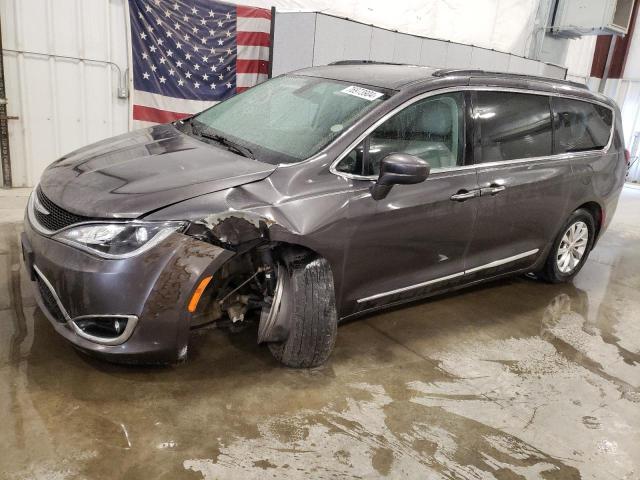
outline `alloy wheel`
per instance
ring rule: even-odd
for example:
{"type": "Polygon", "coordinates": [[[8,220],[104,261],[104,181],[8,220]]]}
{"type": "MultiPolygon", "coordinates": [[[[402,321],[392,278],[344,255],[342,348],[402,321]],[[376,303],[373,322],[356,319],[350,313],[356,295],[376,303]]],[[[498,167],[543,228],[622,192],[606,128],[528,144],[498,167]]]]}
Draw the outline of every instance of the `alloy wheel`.
{"type": "Polygon", "coordinates": [[[565,232],[560,242],[556,255],[556,262],[559,271],[564,274],[569,274],[574,271],[579,264],[585,253],[588,245],[589,237],[589,229],[585,222],[581,221],[577,221],[569,226],[565,232]]]}

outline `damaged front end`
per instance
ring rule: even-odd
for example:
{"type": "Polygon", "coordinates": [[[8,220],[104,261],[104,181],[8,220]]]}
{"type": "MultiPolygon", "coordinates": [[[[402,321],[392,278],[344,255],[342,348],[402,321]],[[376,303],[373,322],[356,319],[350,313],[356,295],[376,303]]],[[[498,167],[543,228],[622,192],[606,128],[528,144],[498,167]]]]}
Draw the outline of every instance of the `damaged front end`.
{"type": "Polygon", "coordinates": [[[185,233],[203,242],[234,252],[233,257],[214,273],[193,317],[192,328],[196,328],[214,323],[228,324],[231,330],[241,329],[249,323],[259,322],[258,333],[258,343],[285,341],[288,333],[287,315],[282,315],[283,296],[288,278],[286,274],[287,262],[292,261],[292,247],[270,240],[270,228],[276,223],[272,220],[250,212],[229,211],[224,213],[208,215],[201,220],[193,221],[185,233]]]}
{"type": "Polygon", "coordinates": [[[35,297],[42,311],[56,331],[81,350],[116,361],[128,363],[172,363],[184,359],[187,353],[191,315],[185,307],[201,279],[213,274],[234,256],[234,252],[209,243],[204,243],[181,232],[174,232],[152,247],[133,255],[115,259],[94,254],[36,231],[31,220],[27,218],[22,236],[22,247],[26,269],[33,281],[35,297]]]}
{"type": "MultiPolygon", "coordinates": [[[[271,230],[276,224],[273,220],[256,214],[226,209],[225,213],[204,215],[199,219],[189,218],[184,210],[172,220],[157,217],[167,214],[159,211],[134,221],[123,220],[84,222],[48,235],[44,234],[30,208],[27,217],[22,241],[25,263],[34,283],[36,300],[56,331],[83,351],[114,361],[129,363],[176,363],[187,357],[190,329],[213,322],[228,322],[236,329],[253,321],[260,321],[259,342],[276,342],[286,339],[287,328],[278,314],[282,289],[284,257],[282,244],[271,239],[271,230]],[[158,225],[159,231],[151,230],[158,225]]],[[[183,202],[182,208],[190,208],[183,202]]]]}

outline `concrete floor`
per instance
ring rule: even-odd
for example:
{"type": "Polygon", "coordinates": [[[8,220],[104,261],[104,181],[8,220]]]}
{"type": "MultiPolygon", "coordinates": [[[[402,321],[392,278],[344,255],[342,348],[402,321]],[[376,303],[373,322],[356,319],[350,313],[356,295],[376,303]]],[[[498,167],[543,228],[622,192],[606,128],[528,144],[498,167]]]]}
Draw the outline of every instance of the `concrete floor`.
{"type": "Polygon", "coordinates": [[[554,286],[520,278],[495,283],[346,324],[340,328],[335,353],[326,367],[311,371],[288,370],[277,365],[266,348],[255,346],[253,331],[233,335],[212,328],[194,333],[188,363],[170,368],[135,368],[112,365],[81,356],[58,336],[35,305],[21,264],[17,241],[25,192],[0,192],[0,288],[0,479],[142,478],[146,479],[215,478],[339,478],[574,479],[640,479],[640,190],[625,188],[615,220],[573,284],[554,286]]]}

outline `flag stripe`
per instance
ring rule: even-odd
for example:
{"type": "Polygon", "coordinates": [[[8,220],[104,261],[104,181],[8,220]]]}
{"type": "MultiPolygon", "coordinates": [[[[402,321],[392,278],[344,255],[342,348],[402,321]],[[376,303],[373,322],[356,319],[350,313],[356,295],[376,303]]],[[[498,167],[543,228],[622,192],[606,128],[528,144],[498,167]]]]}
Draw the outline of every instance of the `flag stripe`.
{"type": "Polygon", "coordinates": [[[188,116],[190,114],[173,112],[139,105],[133,105],[133,119],[158,123],[168,123],[188,116]]]}
{"type": "Polygon", "coordinates": [[[247,73],[257,73],[268,74],[268,62],[263,61],[259,60],[245,60],[237,59],[236,64],[236,70],[238,74],[247,73]]]}
{"type": "Polygon", "coordinates": [[[136,91],[135,96],[134,103],[141,106],[166,110],[173,112],[196,113],[201,111],[218,102],[212,101],[206,101],[185,99],[172,97],[160,94],[155,94],[150,92],[136,91]]]}
{"type": "Polygon", "coordinates": [[[270,33],[271,26],[271,22],[269,19],[259,18],[251,18],[237,17],[237,31],[248,31],[257,32],[270,33]]]}
{"type": "Polygon", "coordinates": [[[236,83],[237,87],[251,87],[263,81],[267,80],[268,76],[266,74],[254,73],[246,73],[244,74],[237,74],[237,78],[236,83]]]}
{"type": "Polygon", "coordinates": [[[239,45],[237,48],[237,59],[254,60],[260,60],[269,61],[269,47],[254,46],[239,45]]]}
{"type": "Polygon", "coordinates": [[[267,9],[253,7],[241,5],[237,5],[237,17],[249,17],[271,19],[271,11],[267,9]]]}
{"type": "Polygon", "coordinates": [[[260,32],[251,32],[237,31],[237,45],[265,46],[266,47],[270,46],[270,36],[268,33],[260,32]]]}

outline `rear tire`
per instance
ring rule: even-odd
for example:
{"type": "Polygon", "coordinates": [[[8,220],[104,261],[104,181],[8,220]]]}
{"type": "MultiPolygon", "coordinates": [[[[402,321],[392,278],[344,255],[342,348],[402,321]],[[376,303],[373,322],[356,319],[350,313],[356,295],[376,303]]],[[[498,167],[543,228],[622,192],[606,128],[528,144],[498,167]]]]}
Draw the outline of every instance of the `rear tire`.
{"type": "Polygon", "coordinates": [[[550,283],[568,282],[580,271],[588,257],[593,245],[595,237],[595,221],[590,212],[584,209],[578,209],[572,213],[558,233],[542,269],[538,274],[540,278],[550,283]]]}
{"type": "Polygon", "coordinates": [[[333,349],[337,333],[337,317],[333,278],[329,263],[324,259],[318,257],[295,261],[284,270],[289,277],[285,283],[282,301],[289,304],[280,311],[289,317],[283,320],[289,327],[289,333],[286,341],[268,344],[270,351],[277,360],[288,367],[297,368],[307,368],[316,367],[326,362],[333,349]]]}

